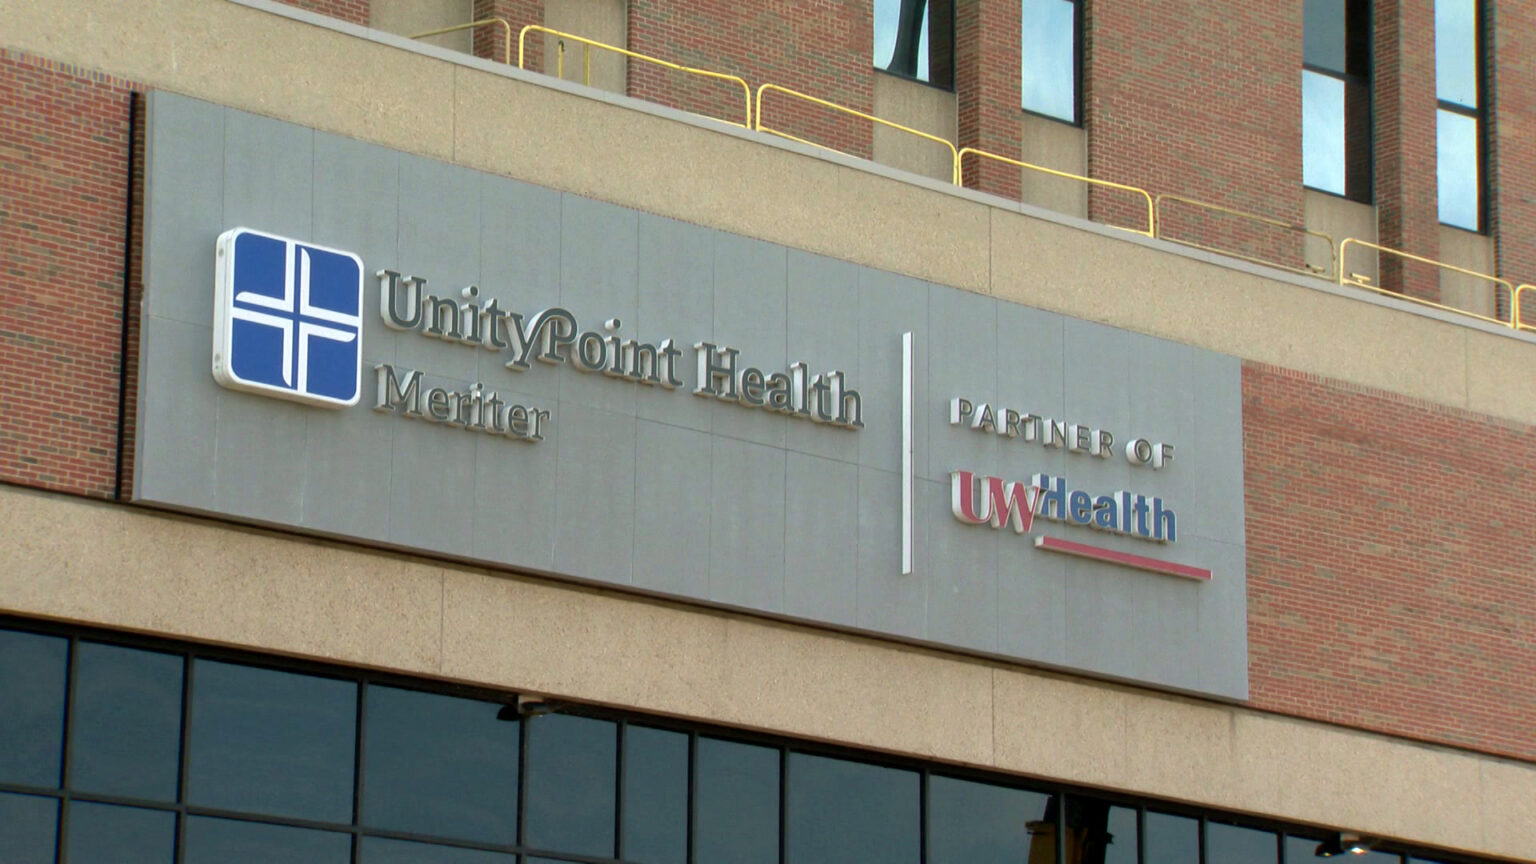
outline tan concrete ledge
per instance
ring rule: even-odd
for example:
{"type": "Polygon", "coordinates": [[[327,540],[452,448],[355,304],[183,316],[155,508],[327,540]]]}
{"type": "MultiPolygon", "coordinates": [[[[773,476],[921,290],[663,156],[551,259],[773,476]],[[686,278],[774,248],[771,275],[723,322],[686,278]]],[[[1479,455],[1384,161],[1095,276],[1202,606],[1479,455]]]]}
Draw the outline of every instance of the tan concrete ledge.
{"type": "Polygon", "coordinates": [[[54,494],[0,485],[0,611],[84,623],[554,696],[1135,793],[1487,855],[1536,860],[1536,766],[1206,702],[714,611],[54,494]]]}

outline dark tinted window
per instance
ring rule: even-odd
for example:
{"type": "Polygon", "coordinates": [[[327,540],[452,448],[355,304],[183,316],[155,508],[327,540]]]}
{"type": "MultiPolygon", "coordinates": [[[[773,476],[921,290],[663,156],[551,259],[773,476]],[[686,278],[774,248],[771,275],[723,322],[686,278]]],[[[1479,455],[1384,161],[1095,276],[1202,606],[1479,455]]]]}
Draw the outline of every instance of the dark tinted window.
{"type": "Polygon", "coordinates": [[[184,864],[296,864],[349,864],[351,855],[351,835],[286,826],[193,816],[188,818],[184,864]]]}
{"type": "Polygon", "coordinates": [[[699,864],[773,864],[778,861],[779,793],[779,751],[775,749],[701,737],[698,742],[695,816],[696,856],[699,864]]]}
{"type": "Polygon", "coordinates": [[[161,801],[176,800],[181,721],[183,659],[177,656],[86,642],[78,644],[72,723],[71,786],[77,790],[161,801]]]}
{"type": "Polygon", "coordinates": [[[1037,859],[1031,850],[1028,860],[1054,861],[1054,811],[1046,817],[1049,796],[1031,791],[934,775],[929,780],[928,842],[930,864],[1011,864],[1025,860],[1024,851],[1030,849],[1031,836],[1039,836],[1051,851],[1047,857],[1037,859]],[[1051,831],[1039,831],[1042,820],[1051,825],[1051,831]]]}
{"type": "Polygon", "coordinates": [[[1145,815],[1145,832],[1144,839],[1145,857],[1144,864],[1199,864],[1200,860],[1198,821],[1192,818],[1148,811],[1145,815]]]}
{"type": "Polygon", "coordinates": [[[370,827],[508,845],[516,841],[517,780],[519,752],[518,721],[497,719],[504,706],[494,703],[373,685],[367,689],[363,821],[370,827]]]}
{"type": "Polygon", "coordinates": [[[623,859],[641,864],[684,864],[687,852],[688,737],[684,734],[631,725],[625,729],[624,754],[624,772],[623,859]]]}
{"type": "Polygon", "coordinates": [[[1067,860],[1084,862],[1084,864],[1137,864],[1138,842],[1135,809],[1115,806],[1103,800],[1084,797],[1069,797],[1066,815],[1067,860]]]}
{"type": "Polygon", "coordinates": [[[172,864],[174,857],[176,815],[172,812],[73,801],[70,806],[68,825],[69,864],[172,864]]]}
{"type": "Polygon", "coordinates": [[[0,629],[0,782],[55,788],[60,783],[68,643],[67,639],[0,629]]]}
{"type": "Polygon", "coordinates": [[[850,861],[878,861],[887,864],[917,863],[920,858],[920,778],[916,772],[798,753],[789,757],[787,859],[790,864],[839,864],[850,861]]]}
{"type": "Polygon", "coordinates": [[[368,837],[361,841],[360,864],[516,864],[517,856],[512,854],[425,844],[398,840],[368,837]]]}
{"type": "Polygon", "coordinates": [[[1317,855],[1318,848],[1322,838],[1303,837],[1288,835],[1283,840],[1284,858],[1285,864],[1324,864],[1324,860],[1317,855]]]}
{"type": "Polygon", "coordinates": [[[1245,827],[1215,822],[1206,822],[1206,864],[1277,864],[1279,852],[1278,838],[1274,833],[1245,827]]]}
{"type": "Polygon", "coordinates": [[[1021,55],[1021,104],[1024,109],[1068,122],[1075,122],[1077,111],[1077,23],[1078,5],[1076,0],[1022,0],[1021,55]]]}
{"type": "Polygon", "coordinates": [[[555,714],[528,719],[528,740],[526,844],[534,848],[602,857],[613,856],[615,849],[614,839],[617,767],[617,726],[609,721],[555,714]]]}
{"type": "Polygon", "coordinates": [[[46,797],[0,793],[0,859],[7,864],[53,864],[57,828],[58,800],[46,797]]]}
{"type": "Polygon", "coordinates": [[[194,667],[193,703],[191,716],[188,793],[191,803],[209,807],[283,815],[318,821],[351,822],[357,685],[351,682],[211,661],[197,661],[194,667]]]}
{"type": "Polygon", "coordinates": [[[1308,65],[1340,73],[1345,72],[1347,24],[1346,19],[1346,0],[1305,0],[1304,13],[1304,62],[1308,65]]]}

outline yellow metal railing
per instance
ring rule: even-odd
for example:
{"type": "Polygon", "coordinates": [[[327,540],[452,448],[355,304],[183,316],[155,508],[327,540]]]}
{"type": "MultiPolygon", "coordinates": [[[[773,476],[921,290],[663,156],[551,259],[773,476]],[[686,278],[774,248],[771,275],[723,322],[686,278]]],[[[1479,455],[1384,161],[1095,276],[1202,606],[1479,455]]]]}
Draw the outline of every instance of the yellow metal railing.
{"type": "Polygon", "coordinates": [[[1521,284],[1514,289],[1511,302],[1511,326],[1517,330],[1536,331],[1536,325],[1527,325],[1523,320],[1521,308],[1522,294],[1528,290],[1536,297],[1536,285],[1526,284],[1521,284]]]}
{"type": "Polygon", "coordinates": [[[949,151],[952,163],[951,182],[959,186],[959,157],[954,143],[946,139],[863,112],[784,87],[770,83],[761,85],[757,90],[755,130],[811,146],[841,152],[832,147],[795,136],[786,132],[768,127],[763,122],[763,98],[766,91],[774,91],[851,116],[856,117],[927,140],[944,145],[949,151]]]}
{"type": "Polygon", "coordinates": [[[1362,288],[1403,300],[1505,326],[1520,328],[1518,308],[1518,295],[1513,284],[1501,278],[1354,238],[1345,238],[1339,245],[1339,284],[1362,288]],[[1348,265],[1347,251],[1353,245],[1437,268],[1490,283],[1496,291],[1502,287],[1514,310],[1508,321],[1394,291],[1372,284],[1369,276],[1351,271],[1348,265]]]}
{"type": "Polygon", "coordinates": [[[1113,227],[1150,237],[1155,237],[1157,220],[1153,198],[1146,190],[1136,187],[1049,168],[1029,163],[970,147],[959,150],[956,159],[956,185],[963,185],[963,163],[965,155],[972,154],[1022,168],[1091,185],[1136,193],[1145,199],[1148,223],[1146,230],[1127,226],[1111,225],[1113,227]]]}
{"type": "Polygon", "coordinates": [[[1156,196],[1155,205],[1157,217],[1157,237],[1166,241],[1255,263],[1333,280],[1338,272],[1338,247],[1332,237],[1325,233],[1290,223],[1181,196],[1163,193],[1156,196]],[[1167,235],[1165,230],[1169,221],[1163,211],[1163,204],[1166,200],[1213,212],[1323,240],[1328,244],[1330,259],[1326,269],[1306,265],[1299,267],[1167,235]]]}
{"type": "Polygon", "coordinates": [[[512,26],[507,20],[497,17],[492,17],[463,24],[446,27],[409,35],[407,38],[418,39],[495,24],[499,24],[505,29],[504,56],[503,62],[510,65],[511,59],[512,26]]]}
{"type": "Polygon", "coordinates": [[[527,25],[521,29],[518,40],[518,68],[525,68],[525,45],[527,35],[531,32],[539,32],[553,36],[560,40],[557,46],[557,77],[563,77],[564,39],[583,44],[584,60],[583,84],[591,86],[591,49],[596,48],[679,72],[732,83],[740,86],[744,95],[745,114],[742,122],[721,118],[711,118],[747,129],[752,129],[752,100],[750,84],[738,76],[692,67],[685,66],[609,44],[538,25],[527,25]]]}
{"type": "MultiPolygon", "coordinates": [[[[1528,325],[1522,320],[1521,305],[1527,291],[1536,299],[1536,284],[1513,285],[1509,280],[1355,238],[1346,238],[1336,244],[1330,235],[1298,225],[1173,194],[1159,194],[1155,198],[1145,189],[1032,164],[972,147],[957,149],[954,142],[904,125],[775,84],[765,83],[756,90],[755,109],[751,85],[739,76],[686,66],[540,25],[526,25],[518,35],[518,67],[526,68],[526,37],[533,31],[557,38],[557,76],[564,78],[565,39],[583,45],[583,84],[591,85],[591,50],[595,48],[679,72],[731,83],[742,88],[744,111],[742,122],[721,118],[712,119],[835,152],[834,148],[768,126],[763,122],[763,97],[769,90],[947,147],[952,159],[952,184],[963,186],[965,156],[970,155],[1002,162],[1019,168],[1094,186],[1140,195],[1146,203],[1147,221],[1146,229],[1105,223],[1126,231],[1269,266],[1336,279],[1339,285],[1361,288],[1414,303],[1529,332],[1536,332],[1536,321],[1528,325]],[[1167,221],[1162,212],[1164,202],[1174,202],[1327,241],[1331,262],[1327,269],[1310,266],[1300,268],[1166,235],[1163,231],[1167,221]],[[1351,247],[1359,247],[1490,283],[1498,300],[1500,288],[1509,302],[1509,319],[1505,320],[1382,288],[1362,273],[1350,271],[1346,254],[1351,247]]],[[[512,24],[502,18],[494,17],[413,34],[407,38],[416,39],[498,24],[505,29],[504,62],[510,64],[512,24]]]]}

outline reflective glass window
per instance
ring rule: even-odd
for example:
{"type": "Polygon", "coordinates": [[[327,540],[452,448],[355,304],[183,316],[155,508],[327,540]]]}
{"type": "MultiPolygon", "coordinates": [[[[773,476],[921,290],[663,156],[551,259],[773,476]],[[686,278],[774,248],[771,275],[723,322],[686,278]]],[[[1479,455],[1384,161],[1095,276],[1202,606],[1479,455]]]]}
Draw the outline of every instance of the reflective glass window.
{"type": "Polygon", "coordinates": [[[1066,819],[1066,860],[1080,864],[1137,864],[1138,836],[1135,808],[1116,806],[1099,799],[1075,796],[1067,798],[1066,819]]]}
{"type": "Polygon", "coordinates": [[[516,864],[517,856],[512,854],[372,837],[362,838],[359,858],[360,864],[516,864]]]}
{"type": "Polygon", "coordinates": [[[1054,862],[1055,813],[1050,796],[1032,791],[934,775],[929,778],[927,830],[930,864],[1003,864],[1024,861],[1024,850],[1030,850],[1028,861],[1036,860],[1033,845],[1037,837],[1049,853],[1042,861],[1054,862]]]}
{"type": "Polygon", "coordinates": [[[602,857],[614,856],[617,763],[617,725],[609,721],[558,714],[552,714],[528,719],[528,760],[526,780],[526,845],[539,849],[602,857]]]}
{"type": "Polygon", "coordinates": [[[1483,115],[1478,94],[1480,41],[1478,0],[1435,0],[1436,73],[1439,108],[1437,115],[1437,173],[1439,222],[1471,231],[1481,231],[1483,185],[1480,136],[1483,115]]]}
{"type": "Polygon", "coordinates": [[[880,70],[946,87],[952,83],[953,29],[953,0],[873,0],[874,43],[874,66],[880,70]]]}
{"type": "Polygon", "coordinates": [[[364,824],[371,827],[506,845],[515,844],[519,747],[519,720],[501,718],[504,706],[495,703],[381,686],[369,686],[366,695],[366,729],[362,803],[364,824]]]}
{"type": "Polygon", "coordinates": [[[778,861],[779,795],[779,751],[771,748],[700,737],[697,748],[695,823],[696,860],[701,864],[774,864],[778,861]]]}
{"type": "Polygon", "coordinates": [[[1151,811],[1146,811],[1143,842],[1145,853],[1144,864],[1200,864],[1199,823],[1196,819],[1151,811]]]}
{"type": "Polygon", "coordinates": [[[314,830],[289,826],[192,816],[188,818],[184,864],[293,864],[298,861],[307,864],[349,864],[351,856],[351,834],[314,830]]]}
{"type": "Polygon", "coordinates": [[[1279,853],[1278,836],[1272,832],[1234,825],[1208,821],[1206,827],[1206,864],[1277,864],[1279,853]]]}
{"type": "Polygon", "coordinates": [[[72,724],[71,786],[76,790],[160,801],[176,801],[181,727],[183,659],[179,656],[82,641],[77,650],[72,724]]]}
{"type": "Polygon", "coordinates": [[[1078,5],[1076,0],[1022,0],[1021,55],[1021,83],[1022,107],[1029,111],[1069,122],[1077,120],[1077,25],[1078,5]]]}
{"type": "Polygon", "coordinates": [[[175,812],[83,802],[77,800],[70,804],[68,823],[69,864],[173,864],[177,818],[175,812]]]}
{"type": "Polygon", "coordinates": [[[1435,46],[1437,95],[1440,100],[1471,108],[1478,108],[1478,31],[1477,0],[1435,0],[1435,46]]]}
{"type": "Polygon", "coordinates": [[[1370,0],[1306,0],[1304,7],[1304,66],[1302,74],[1302,155],[1304,186],[1366,202],[1371,198],[1371,152],[1370,37],[1370,0]]]}
{"type": "Polygon", "coordinates": [[[68,639],[0,629],[0,781],[31,786],[56,788],[60,783],[67,669],[68,639]]]}
{"type": "Polygon", "coordinates": [[[1310,71],[1303,71],[1303,178],[1306,186],[1340,195],[1345,195],[1345,137],[1344,80],[1310,71]]]}
{"type": "Polygon", "coordinates": [[[1478,231],[1480,227],[1480,209],[1479,192],[1481,185],[1478,152],[1479,125],[1478,118],[1442,109],[1437,112],[1437,167],[1439,222],[1472,231],[1478,231]]]}
{"type": "Polygon", "coordinates": [[[920,777],[916,772],[838,759],[796,753],[790,755],[787,794],[786,860],[792,864],[840,864],[851,861],[879,861],[888,864],[916,864],[920,858],[920,777]]]}
{"type": "Polygon", "coordinates": [[[189,802],[219,809],[248,811],[328,822],[348,823],[352,820],[357,685],[352,682],[200,659],[194,664],[188,775],[189,802]]]}
{"type": "Polygon", "coordinates": [[[624,731],[624,760],[623,859],[640,864],[684,864],[687,856],[687,820],[689,764],[688,735],[629,724],[624,731]]]}
{"type": "Polygon", "coordinates": [[[59,801],[53,798],[38,796],[0,793],[0,859],[7,864],[53,864],[56,843],[59,801]]]}

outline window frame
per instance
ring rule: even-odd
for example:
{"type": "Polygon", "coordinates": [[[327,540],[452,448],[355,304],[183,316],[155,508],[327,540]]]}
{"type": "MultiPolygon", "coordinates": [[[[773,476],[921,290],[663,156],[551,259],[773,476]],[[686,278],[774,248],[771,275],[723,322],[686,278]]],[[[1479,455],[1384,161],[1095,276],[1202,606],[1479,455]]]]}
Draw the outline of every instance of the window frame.
{"type": "MultiPolygon", "coordinates": [[[[1105,790],[890,754],[683,719],[651,715],[616,708],[550,701],[556,712],[611,722],[618,741],[615,790],[615,855],[608,857],[534,848],[526,845],[527,781],[529,723],[538,721],[517,711],[518,695],[514,692],[185,640],[0,614],[0,629],[69,639],[65,673],[67,691],[60,784],[50,789],[0,781],[0,791],[57,801],[56,854],[66,854],[71,802],[119,805],[174,814],[177,862],[187,853],[186,828],[192,818],[205,817],[350,835],[354,862],[365,838],[378,837],[469,850],[479,850],[575,864],[623,864],[624,744],[628,727],[636,726],[688,735],[688,850],[692,860],[698,742],[703,737],[776,750],[778,765],[778,848],[785,851],[791,754],[802,754],[916,772],[919,776],[919,860],[928,861],[929,783],[933,775],[1054,796],[1055,864],[1066,864],[1066,805],[1070,798],[1085,798],[1136,810],[1138,860],[1147,864],[1145,819],[1149,811],[1195,819],[1202,864],[1207,864],[1205,842],[1208,821],[1276,833],[1280,851],[1279,864],[1313,864],[1284,859],[1285,840],[1294,836],[1311,843],[1340,829],[1317,828],[1269,817],[1244,815],[1186,803],[1160,800],[1125,791],[1105,790]],[[365,825],[358,796],[349,823],[331,823],[241,811],[220,810],[188,803],[185,786],[191,713],[196,684],[193,670],[200,659],[347,682],[357,685],[354,796],[363,795],[369,688],[375,686],[474,699],[518,714],[517,845],[482,843],[365,825]],[[70,737],[78,644],[86,641],[173,655],[181,659],[183,667],[179,764],[182,778],[175,802],[85,792],[72,786],[70,737]]],[[[1398,857],[1396,864],[1494,864],[1493,860],[1414,844],[1386,842],[1377,851],[1398,857]]]]}
{"type": "MultiPolygon", "coordinates": [[[[930,59],[929,79],[925,80],[915,74],[911,75],[878,65],[873,54],[874,45],[872,41],[871,66],[875,72],[948,92],[955,92],[956,53],[955,36],[958,24],[957,7],[957,0],[940,0],[948,7],[949,19],[947,28],[950,45],[946,74],[943,81],[935,81],[934,71],[930,59]]],[[[935,0],[925,0],[929,25],[930,53],[931,55],[935,30],[932,17],[935,0]]],[[[871,4],[871,33],[873,37],[875,20],[873,0],[871,4]]]]}
{"type": "MultiPolygon", "coordinates": [[[[1019,106],[1023,114],[1080,128],[1084,125],[1084,90],[1085,72],[1084,68],[1085,22],[1084,8],[1086,0],[1061,0],[1071,4],[1073,8],[1072,60],[1073,70],[1072,119],[1067,119],[1023,106],[1022,81],[1022,58],[1021,63],[1019,106]]],[[[1021,8],[1021,38],[1018,50],[1022,51],[1022,5],[1021,8]]]]}
{"type": "MultiPolygon", "coordinates": [[[[1303,189],[1332,197],[1368,205],[1375,205],[1375,109],[1374,74],[1375,70],[1374,17],[1374,0],[1345,0],[1345,58],[1343,71],[1331,69],[1308,61],[1303,47],[1302,73],[1309,72],[1339,81],[1344,85],[1345,106],[1344,167],[1344,193],[1337,192],[1306,184],[1303,164],[1303,189]],[[1361,187],[1351,190],[1349,95],[1353,86],[1365,95],[1364,120],[1360,125],[1366,140],[1361,151],[1365,164],[1357,167],[1361,187]],[[1358,2],[1363,8],[1357,13],[1366,30],[1361,40],[1365,56],[1351,59],[1348,52],[1350,44],[1348,29],[1351,17],[1350,3],[1358,2]],[[1352,59],[1356,59],[1354,71],[1350,71],[1352,59]]],[[[1302,141],[1305,135],[1305,110],[1303,106],[1302,141]]]]}
{"type": "MultiPolygon", "coordinates": [[[[1437,118],[1440,111],[1470,118],[1476,123],[1476,165],[1477,225],[1475,229],[1442,221],[1439,210],[1439,190],[1437,181],[1437,223],[1442,226],[1479,234],[1487,234],[1490,216],[1487,173],[1488,165],[1489,114],[1488,107],[1488,59],[1486,49],[1486,0],[1471,0],[1473,7],[1473,35],[1475,58],[1475,88],[1477,105],[1472,107],[1440,98],[1438,90],[1438,67],[1435,81],[1437,118]]],[[[1437,169],[1441,158],[1437,148],[1437,169]]]]}

